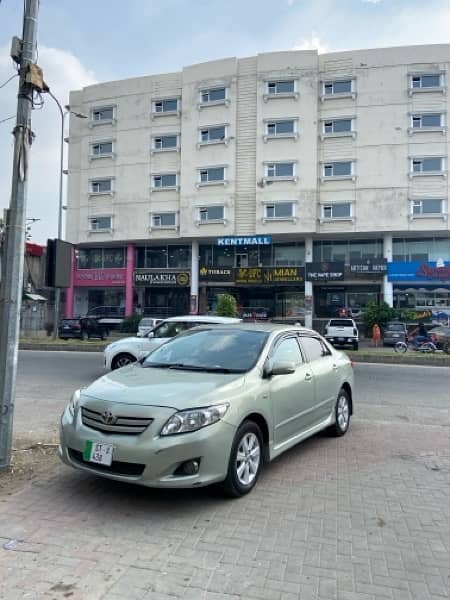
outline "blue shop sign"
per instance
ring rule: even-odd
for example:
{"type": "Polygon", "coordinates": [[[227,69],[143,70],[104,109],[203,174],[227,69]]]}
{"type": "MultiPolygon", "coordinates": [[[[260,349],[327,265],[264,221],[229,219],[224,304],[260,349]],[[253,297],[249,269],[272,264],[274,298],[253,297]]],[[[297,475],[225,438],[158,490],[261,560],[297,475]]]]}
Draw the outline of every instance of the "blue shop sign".
{"type": "Polygon", "coordinates": [[[394,282],[420,282],[427,283],[450,282],[450,261],[441,261],[435,262],[420,261],[408,262],[396,262],[388,263],[388,280],[394,282]]]}
{"type": "Polygon", "coordinates": [[[272,236],[247,236],[239,237],[222,237],[217,239],[217,246],[240,246],[263,245],[272,245],[272,236]]]}

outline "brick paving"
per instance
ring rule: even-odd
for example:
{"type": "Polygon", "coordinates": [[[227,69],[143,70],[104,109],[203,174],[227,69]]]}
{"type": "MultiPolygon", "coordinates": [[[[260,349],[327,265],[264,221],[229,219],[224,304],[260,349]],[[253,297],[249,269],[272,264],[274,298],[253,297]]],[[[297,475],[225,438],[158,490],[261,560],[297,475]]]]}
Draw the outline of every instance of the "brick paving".
{"type": "Polygon", "coordinates": [[[350,432],[341,440],[320,435],[303,443],[268,466],[252,494],[238,500],[226,500],[216,490],[158,491],[107,481],[61,466],[41,480],[29,482],[21,491],[0,499],[0,598],[7,600],[24,599],[118,600],[129,599],[173,600],[179,598],[193,600],[440,600],[450,597],[450,428],[446,426],[368,420],[355,417],[350,432]],[[14,539],[11,550],[3,546],[14,539]]]}

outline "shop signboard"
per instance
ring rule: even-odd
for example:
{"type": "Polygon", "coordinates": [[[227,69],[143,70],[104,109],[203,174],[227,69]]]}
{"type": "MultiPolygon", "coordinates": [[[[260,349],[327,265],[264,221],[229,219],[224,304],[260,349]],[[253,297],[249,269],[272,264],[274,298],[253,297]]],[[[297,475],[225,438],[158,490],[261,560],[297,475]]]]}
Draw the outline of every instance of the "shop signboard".
{"type": "Polygon", "coordinates": [[[157,270],[142,269],[134,271],[134,282],[136,286],[149,286],[170,287],[174,286],[179,287],[184,287],[190,284],[190,272],[181,272],[157,270]]]}
{"type": "Polygon", "coordinates": [[[125,286],[126,280],[126,268],[112,268],[110,269],[75,269],[74,274],[74,287],[100,287],[121,286],[125,286]]]}
{"type": "Polygon", "coordinates": [[[407,262],[396,262],[388,263],[388,280],[394,282],[409,282],[450,283],[450,261],[440,260],[436,262],[419,261],[407,262]]]}
{"type": "Polygon", "coordinates": [[[349,270],[352,275],[383,275],[387,273],[387,263],[385,259],[381,260],[372,260],[353,262],[350,263],[349,270]]]}
{"type": "Polygon", "coordinates": [[[236,284],[272,285],[287,285],[304,284],[304,267],[248,267],[246,268],[238,268],[234,269],[234,280],[236,284]]]}
{"type": "Polygon", "coordinates": [[[239,268],[235,269],[235,280],[236,284],[252,284],[263,285],[263,273],[264,269],[260,267],[246,267],[244,268],[239,268]]]}
{"type": "Polygon", "coordinates": [[[314,262],[305,264],[306,274],[306,280],[314,282],[324,282],[340,280],[344,280],[344,268],[345,266],[343,261],[337,261],[333,262],[314,262]]]}
{"type": "Polygon", "coordinates": [[[234,269],[231,267],[213,267],[201,266],[199,270],[199,279],[202,281],[212,281],[229,282],[234,281],[234,269]]]}
{"type": "Polygon", "coordinates": [[[236,236],[229,237],[221,237],[217,239],[217,246],[237,246],[272,245],[272,236],[244,236],[240,237],[236,236]]]}

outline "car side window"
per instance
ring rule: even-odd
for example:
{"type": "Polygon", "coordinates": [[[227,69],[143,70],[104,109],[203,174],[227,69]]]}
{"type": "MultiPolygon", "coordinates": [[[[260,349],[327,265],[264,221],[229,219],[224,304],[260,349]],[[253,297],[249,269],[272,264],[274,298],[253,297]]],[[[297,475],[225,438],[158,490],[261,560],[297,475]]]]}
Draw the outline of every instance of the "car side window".
{"type": "Polygon", "coordinates": [[[292,337],[288,337],[281,340],[275,348],[272,357],[272,362],[289,362],[293,363],[297,366],[303,363],[303,358],[298,344],[296,338],[292,337]]]}
{"type": "Polygon", "coordinates": [[[331,355],[331,352],[319,338],[310,336],[300,336],[300,342],[303,349],[304,349],[309,362],[320,359],[324,356],[331,355]]]}
{"type": "Polygon", "coordinates": [[[184,330],[183,323],[177,322],[167,322],[160,325],[160,326],[153,330],[153,337],[158,338],[169,338],[173,337],[179,333],[184,330]]]}

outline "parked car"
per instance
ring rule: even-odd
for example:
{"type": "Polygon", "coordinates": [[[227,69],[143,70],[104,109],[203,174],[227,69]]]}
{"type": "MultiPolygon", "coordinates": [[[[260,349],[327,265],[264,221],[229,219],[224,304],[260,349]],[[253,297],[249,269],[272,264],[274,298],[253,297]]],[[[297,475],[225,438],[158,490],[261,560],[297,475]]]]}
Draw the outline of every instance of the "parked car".
{"type": "Polygon", "coordinates": [[[398,341],[407,342],[407,327],[406,323],[398,321],[391,321],[386,323],[383,332],[383,346],[394,346],[398,341]]]}
{"type": "Polygon", "coordinates": [[[89,317],[94,317],[98,319],[102,324],[110,326],[110,328],[114,328],[118,326],[124,320],[125,316],[125,308],[118,306],[98,306],[90,308],[86,316],[89,317]]]}
{"type": "Polygon", "coordinates": [[[437,348],[444,351],[450,355],[450,326],[441,325],[431,328],[428,332],[428,334],[437,348]]]}
{"type": "Polygon", "coordinates": [[[85,317],[78,317],[80,318],[63,319],[60,321],[58,329],[58,335],[60,339],[78,338],[84,340],[92,338],[99,338],[105,341],[110,333],[107,326],[99,322],[97,319],[85,317]]]}
{"type": "Polygon", "coordinates": [[[202,326],[185,332],[156,349],[143,361],[105,375],[87,387],[75,392],[62,416],[59,455],[66,464],[105,477],[152,487],[173,488],[194,488],[220,482],[228,495],[240,496],[249,492],[255,485],[265,461],[272,460],[296,444],[324,429],[329,429],[336,437],[347,433],[353,409],[353,372],[351,362],[345,354],[334,349],[316,332],[299,327],[259,323],[240,323],[233,325],[202,326]]]}
{"type": "Polygon", "coordinates": [[[324,333],[325,339],[335,346],[340,346],[351,345],[354,351],[359,349],[359,334],[358,329],[354,320],[349,318],[333,318],[328,321],[325,326],[324,333]]]}
{"type": "Polygon", "coordinates": [[[139,321],[138,328],[137,337],[143,337],[153,329],[156,325],[160,323],[163,319],[158,318],[144,317],[139,321]]]}
{"type": "Polygon", "coordinates": [[[212,316],[197,316],[190,315],[184,316],[172,317],[164,320],[152,330],[142,338],[138,337],[129,337],[118,340],[107,346],[104,351],[104,364],[107,369],[116,369],[127,365],[144,357],[157,347],[183,331],[202,324],[227,324],[240,322],[240,319],[212,316]]]}

